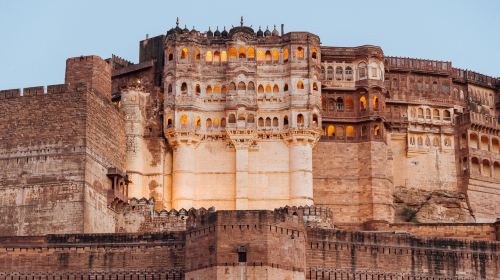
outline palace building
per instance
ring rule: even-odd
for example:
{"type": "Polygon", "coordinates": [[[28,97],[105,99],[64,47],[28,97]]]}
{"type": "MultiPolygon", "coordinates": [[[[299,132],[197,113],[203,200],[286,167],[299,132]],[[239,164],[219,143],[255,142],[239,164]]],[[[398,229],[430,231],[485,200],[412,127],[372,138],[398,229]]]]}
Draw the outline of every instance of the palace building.
{"type": "Polygon", "coordinates": [[[0,91],[0,204],[0,279],[153,279],[500,279],[500,110],[500,78],[452,67],[452,62],[387,56],[380,47],[371,45],[352,47],[322,46],[319,36],[308,32],[285,32],[284,26],[262,29],[244,25],[243,21],[236,27],[202,31],[175,26],[164,34],[139,41],[139,61],[135,63],[114,55],[106,60],[94,55],[68,58],[64,84],[0,91]]]}

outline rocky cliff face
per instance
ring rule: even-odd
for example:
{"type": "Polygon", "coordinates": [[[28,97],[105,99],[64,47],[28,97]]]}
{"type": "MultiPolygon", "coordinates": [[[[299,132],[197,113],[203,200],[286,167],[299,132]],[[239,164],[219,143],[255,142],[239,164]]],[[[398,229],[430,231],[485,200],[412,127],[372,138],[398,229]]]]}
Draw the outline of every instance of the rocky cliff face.
{"type": "Polygon", "coordinates": [[[475,222],[468,205],[465,194],[461,193],[441,190],[429,191],[401,187],[397,187],[393,195],[394,199],[395,213],[395,222],[451,222],[475,222]]]}

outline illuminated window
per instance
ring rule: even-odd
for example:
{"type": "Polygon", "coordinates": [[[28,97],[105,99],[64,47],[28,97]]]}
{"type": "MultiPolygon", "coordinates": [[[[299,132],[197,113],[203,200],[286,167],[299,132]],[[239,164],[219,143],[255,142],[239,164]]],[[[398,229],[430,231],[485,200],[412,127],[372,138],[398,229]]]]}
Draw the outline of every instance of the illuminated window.
{"type": "Polygon", "coordinates": [[[300,79],[297,83],[297,89],[304,89],[304,85],[302,81],[300,79]]]}
{"type": "Polygon", "coordinates": [[[327,136],[335,136],[335,126],[333,125],[329,125],[327,128],[327,136]]]}
{"type": "Polygon", "coordinates": [[[230,47],[232,48],[229,48],[229,59],[231,60],[235,60],[236,58],[236,49],[234,47],[230,47]]]}
{"type": "Polygon", "coordinates": [[[181,59],[187,59],[188,57],[188,50],[187,48],[183,48],[181,51],[181,59]]]}
{"type": "Polygon", "coordinates": [[[257,53],[257,61],[263,61],[265,57],[264,52],[262,50],[258,50],[257,53]]]}
{"type": "Polygon", "coordinates": [[[302,47],[298,47],[296,51],[296,58],[300,59],[304,59],[304,49],[302,47]]]}
{"type": "Polygon", "coordinates": [[[317,59],[317,52],[316,48],[313,48],[312,51],[312,55],[311,55],[313,59],[317,59]]]}
{"type": "Polygon", "coordinates": [[[285,48],[283,52],[283,60],[285,63],[288,62],[289,56],[289,52],[287,48],[285,48]]]}
{"type": "Polygon", "coordinates": [[[374,96],[373,98],[373,102],[374,110],[378,110],[379,108],[379,101],[377,97],[378,96],[374,96]]]}
{"type": "Polygon", "coordinates": [[[221,62],[227,62],[227,53],[226,51],[222,51],[221,54],[221,62]]]}
{"type": "Polygon", "coordinates": [[[212,53],[211,51],[207,51],[206,53],[205,60],[207,63],[211,63],[212,61],[212,53]]]}
{"type": "Polygon", "coordinates": [[[258,93],[264,93],[264,89],[263,85],[259,85],[258,88],[258,93]]]}
{"type": "Polygon", "coordinates": [[[362,96],[360,99],[360,110],[362,111],[366,111],[367,107],[366,100],[365,96],[362,96]]]}
{"type": "Polygon", "coordinates": [[[213,93],[220,93],[220,89],[219,85],[215,84],[213,89],[213,93]]]}
{"type": "Polygon", "coordinates": [[[212,88],[209,84],[206,88],[206,94],[211,94],[212,92],[212,88]]]}
{"type": "Polygon", "coordinates": [[[268,51],[270,50],[266,51],[265,56],[265,61],[267,62],[271,62],[272,60],[272,56],[270,51],[268,51]]]}
{"type": "Polygon", "coordinates": [[[353,126],[347,126],[346,129],[346,136],[351,138],[355,137],[355,131],[353,126]]]}
{"type": "Polygon", "coordinates": [[[239,59],[245,59],[246,57],[246,49],[244,47],[240,47],[238,51],[238,55],[239,59]]]}
{"type": "Polygon", "coordinates": [[[199,49],[196,49],[195,52],[195,60],[198,61],[199,61],[201,57],[199,49]]]}
{"type": "Polygon", "coordinates": [[[222,95],[223,94],[227,94],[227,87],[224,85],[222,85],[221,90],[222,95]]]}
{"type": "Polygon", "coordinates": [[[276,93],[280,92],[279,91],[279,88],[277,84],[275,84],[273,88],[273,92],[276,93]]]}
{"type": "Polygon", "coordinates": [[[184,128],[186,127],[188,122],[188,118],[187,115],[183,114],[180,119],[181,127],[184,128]]]}
{"type": "Polygon", "coordinates": [[[198,115],[195,119],[195,127],[197,128],[201,127],[201,120],[199,116],[198,115]]]}
{"type": "Polygon", "coordinates": [[[345,107],[346,111],[353,111],[354,106],[353,105],[353,101],[352,97],[348,96],[349,97],[346,97],[345,103],[345,107]]]}
{"type": "Polygon", "coordinates": [[[255,49],[251,47],[249,49],[248,47],[247,56],[248,60],[254,60],[255,58],[255,49]]]}
{"type": "Polygon", "coordinates": [[[213,126],[214,128],[218,128],[219,126],[219,119],[218,118],[214,118],[213,122],[213,126]]]}
{"type": "Polygon", "coordinates": [[[271,93],[271,86],[272,85],[268,84],[266,86],[266,93],[271,93]]]}
{"type": "Polygon", "coordinates": [[[375,125],[373,131],[373,135],[375,136],[379,136],[380,134],[380,129],[379,125],[375,125]]]}
{"type": "Polygon", "coordinates": [[[201,88],[199,84],[196,84],[195,88],[195,92],[196,94],[200,94],[201,92],[201,88]]]}
{"type": "Polygon", "coordinates": [[[278,60],[279,62],[279,51],[275,49],[272,51],[272,57],[273,61],[277,62],[278,60]]]}

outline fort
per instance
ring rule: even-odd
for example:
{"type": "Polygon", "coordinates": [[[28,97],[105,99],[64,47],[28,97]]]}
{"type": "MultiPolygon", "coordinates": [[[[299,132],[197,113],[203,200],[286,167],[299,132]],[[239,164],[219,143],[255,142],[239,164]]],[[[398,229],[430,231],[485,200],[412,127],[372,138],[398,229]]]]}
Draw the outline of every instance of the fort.
{"type": "Polygon", "coordinates": [[[284,26],[256,30],[242,23],[230,29],[201,31],[174,26],[164,34],[139,41],[139,61],[135,63],[114,55],[106,60],[94,55],[69,58],[66,62],[65,84],[0,90],[0,280],[43,279],[448,279],[500,279],[500,79],[453,67],[451,62],[387,56],[380,47],[369,45],[354,47],[322,46],[319,36],[308,32],[285,32],[284,26]]]}

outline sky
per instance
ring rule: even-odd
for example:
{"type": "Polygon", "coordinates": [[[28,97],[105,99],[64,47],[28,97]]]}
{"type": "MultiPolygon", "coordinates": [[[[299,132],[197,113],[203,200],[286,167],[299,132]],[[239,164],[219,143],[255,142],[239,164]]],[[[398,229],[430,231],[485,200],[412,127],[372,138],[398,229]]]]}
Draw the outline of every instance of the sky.
{"type": "Polygon", "coordinates": [[[381,46],[386,55],[452,61],[454,67],[469,69],[491,76],[500,76],[500,0],[422,0],[408,1],[384,0],[304,1],[290,0],[286,1],[268,0],[236,1],[140,0],[83,0],[79,1],[61,0],[0,0],[0,89],[56,84],[64,83],[65,60],[69,57],[94,54],[106,58],[114,54],[134,62],[138,62],[138,44],[148,33],[150,37],[162,34],[175,25],[176,16],[180,18],[180,26],[206,31],[210,25],[214,29],[239,25],[241,15],[247,25],[269,27],[285,25],[285,31],[308,31],[319,35],[323,45],[336,46],[355,46],[369,44],[381,46]]]}

